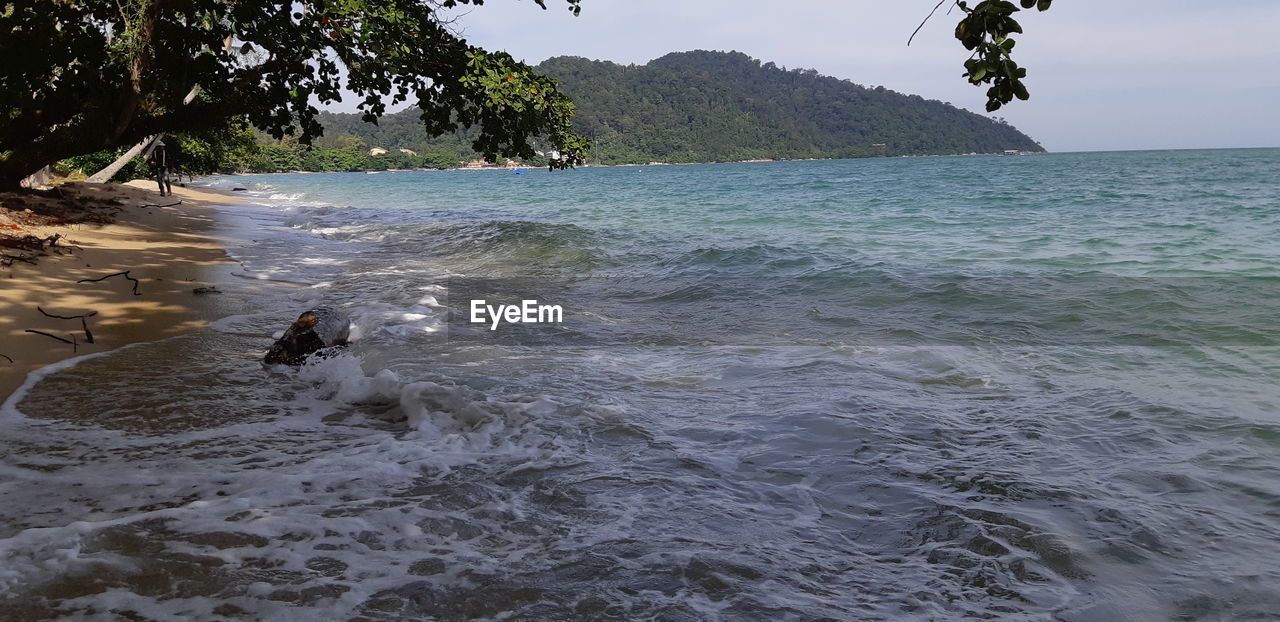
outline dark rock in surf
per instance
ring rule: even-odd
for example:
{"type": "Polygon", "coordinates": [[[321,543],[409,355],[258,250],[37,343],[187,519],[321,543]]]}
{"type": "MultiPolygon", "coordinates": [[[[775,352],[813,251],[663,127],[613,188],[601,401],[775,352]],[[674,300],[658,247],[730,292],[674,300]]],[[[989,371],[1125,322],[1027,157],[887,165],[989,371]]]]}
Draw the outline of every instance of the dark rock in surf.
{"type": "Polygon", "coordinates": [[[304,312],[272,346],[264,358],[264,363],[269,364],[302,365],[308,356],[324,349],[345,346],[348,340],[350,320],[338,310],[326,307],[319,307],[304,312]]]}

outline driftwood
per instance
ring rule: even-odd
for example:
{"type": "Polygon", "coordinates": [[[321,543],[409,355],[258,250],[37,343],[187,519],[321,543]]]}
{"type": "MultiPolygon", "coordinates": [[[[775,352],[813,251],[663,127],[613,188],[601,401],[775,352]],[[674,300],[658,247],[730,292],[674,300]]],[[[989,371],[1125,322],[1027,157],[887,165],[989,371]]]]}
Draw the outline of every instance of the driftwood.
{"type": "Polygon", "coordinates": [[[50,318],[67,320],[80,319],[97,315],[97,311],[90,311],[84,314],[72,316],[64,316],[50,313],[37,306],[37,310],[43,315],[50,318]]]}
{"type": "Polygon", "coordinates": [[[52,334],[37,330],[33,329],[26,329],[25,332],[37,334],[51,338],[62,342],[68,344],[75,345],[75,342],[52,334]]]}
{"type": "Polygon", "coordinates": [[[87,326],[87,322],[86,318],[97,315],[97,311],[90,311],[84,314],[73,316],[65,316],[48,313],[37,305],[37,310],[47,317],[58,319],[69,320],[80,319],[87,343],[94,344],[94,338],[87,326]]]}
{"type": "Polygon", "coordinates": [[[130,270],[106,275],[105,276],[93,279],[82,279],[77,281],[77,283],[99,282],[117,276],[122,276],[126,279],[133,282],[133,295],[142,295],[138,290],[140,281],[130,275],[130,270]]]}
{"type": "Polygon", "coordinates": [[[2,354],[0,354],[0,358],[3,358],[7,360],[10,364],[14,364],[15,362],[12,358],[6,355],[2,354]]]}
{"type": "Polygon", "coordinates": [[[47,250],[54,249],[63,238],[62,234],[54,234],[44,238],[28,234],[20,236],[6,235],[0,236],[0,248],[14,249],[21,254],[0,253],[0,266],[7,267],[18,261],[34,265],[36,257],[48,254],[47,250]]]}
{"type": "Polygon", "coordinates": [[[161,205],[157,204],[146,204],[140,205],[137,207],[144,208],[158,208],[173,207],[182,204],[182,201],[178,201],[170,204],[161,205]]]}
{"type": "Polygon", "coordinates": [[[36,264],[35,260],[31,257],[19,255],[12,255],[4,253],[0,253],[0,266],[5,267],[11,266],[15,262],[21,262],[34,265],[36,264]]]}
{"type": "Polygon", "coordinates": [[[27,328],[25,332],[37,334],[48,337],[73,346],[73,352],[78,352],[78,341],[74,334],[70,334],[71,338],[70,340],[48,333],[41,331],[27,328]]]}

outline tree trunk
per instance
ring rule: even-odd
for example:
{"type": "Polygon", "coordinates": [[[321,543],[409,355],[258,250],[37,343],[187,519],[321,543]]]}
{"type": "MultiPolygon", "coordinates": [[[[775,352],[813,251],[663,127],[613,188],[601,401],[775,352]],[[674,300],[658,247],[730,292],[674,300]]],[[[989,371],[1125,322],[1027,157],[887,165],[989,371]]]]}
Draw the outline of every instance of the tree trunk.
{"type": "Polygon", "coordinates": [[[37,172],[21,181],[20,185],[27,188],[34,188],[48,185],[52,178],[52,166],[46,166],[37,172]]]}
{"type": "Polygon", "coordinates": [[[150,145],[161,138],[164,134],[158,134],[147,138],[137,144],[124,154],[118,158],[108,166],[89,177],[87,181],[93,183],[106,183],[118,172],[134,158],[150,145]]]}
{"type": "MultiPolygon", "coordinates": [[[[162,138],[164,134],[162,133],[146,138],[108,166],[89,177],[87,181],[95,183],[104,183],[108,181],[131,160],[136,157],[145,149],[149,150],[149,146],[162,138]]],[[[183,99],[184,106],[190,103],[200,93],[201,87],[196,84],[183,99]]]]}
{"type": "Polygon", "coordinates": [[[34,172],[23,166],[15,166],[8,162],[0,161],[0,192],[13,192],[21,190],[23,181],[34,172]]]}

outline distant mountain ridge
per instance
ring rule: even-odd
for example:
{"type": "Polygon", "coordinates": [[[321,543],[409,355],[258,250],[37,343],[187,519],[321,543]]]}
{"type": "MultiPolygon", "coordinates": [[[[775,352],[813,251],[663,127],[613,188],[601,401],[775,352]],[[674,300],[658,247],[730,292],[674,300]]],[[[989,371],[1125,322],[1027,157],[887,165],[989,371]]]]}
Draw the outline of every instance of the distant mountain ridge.
{"type": "MultiPolygon", "coordinates": [[[[576,130],[594,139],[593,163],[691,162],[980,153],[999,153],[1008,150],[1039,152],[1044,148],[1013,126],[941,102],[878,87],[870,88],[808,70],[786,70],[739,52],[695,51],[669,54],[643,65],[627,65],[568,56],[551,58],[538,65],[536,70],[554,77],[577,105],[576,130]]],[[[385,116],[378,126],[363,123],[356,114],[325,114],[326,143],[336,137],[355,136],[371,146],[468,154],[470,140],[465,132],[433,139],[425,134],[413,109],[385,116]]]]}

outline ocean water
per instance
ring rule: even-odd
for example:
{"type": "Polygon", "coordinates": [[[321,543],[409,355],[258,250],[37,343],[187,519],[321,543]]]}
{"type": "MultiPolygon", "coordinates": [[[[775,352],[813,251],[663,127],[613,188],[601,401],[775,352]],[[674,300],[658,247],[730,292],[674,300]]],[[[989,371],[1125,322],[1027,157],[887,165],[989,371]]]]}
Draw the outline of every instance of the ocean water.
{"type": "Polygon", "coordinates": [[[68,362],[40,372],[0,409],[0,617],[17,621],[67,614],[81,619],[458,620],[1235,620],[1280,618],[1280,150],[1240,150],[899,159],[542,170],[356,173],[212,178],[202,184],[245,188],[253,204],[223,209],[224,235],[238,264],[222,300],[229,313],[206,331],[68,362]],[[262,367],[260,355],[298,313],[318,303],[339,307],[354,321],[351,348],[298,369],[262,367]],[[532,298],[565,310],[559,324],[486,326],[470,322],[470,300],[509,303],[532,298]]]}

